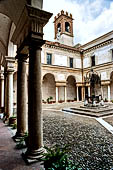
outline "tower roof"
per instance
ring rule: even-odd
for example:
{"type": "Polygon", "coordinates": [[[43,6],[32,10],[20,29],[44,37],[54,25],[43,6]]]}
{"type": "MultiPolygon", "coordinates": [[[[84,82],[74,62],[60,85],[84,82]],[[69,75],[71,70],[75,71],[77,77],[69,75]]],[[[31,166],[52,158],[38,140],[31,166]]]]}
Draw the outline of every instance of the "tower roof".
{"type": "Polygon", "coordinates": [[[67,12],[66,10],[66,12],[63,10],[61,10],[61,12],[57,14],[58,15],[54,17],[54,23],[61,15],[62,17],[62,15],[67,17],[73,20],[72,15],[72,14],[67,12]]]}

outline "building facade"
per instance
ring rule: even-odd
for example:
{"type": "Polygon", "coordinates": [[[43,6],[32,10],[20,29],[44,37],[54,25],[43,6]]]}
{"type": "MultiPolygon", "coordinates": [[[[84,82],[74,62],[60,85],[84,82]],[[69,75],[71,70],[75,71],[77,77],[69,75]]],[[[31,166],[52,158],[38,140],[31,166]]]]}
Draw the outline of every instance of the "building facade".
{"type": "MultiPolygon", "coordinates": [[[[113,100],[113,31],[110,32],[86,44],[77,46],[73,46],[73,21],[72,14],[67,13],[62,10],[54,19],[55,41],[53,42],[49,41],[45,41],[45,43],[42,47],[41,55],[42,71],[41,81],[42,85],[42,99],[43,103],[47,102],[48,98],[51,98],[51,102],[55,103],[56,102],[84,101],[86,95],[90,96],[91,91],[89,83],[85,83],[85,78],[88,73],[91,69],[91,68],[101,76],[101,87],[96,87],[95,92],[97,96],[101,95],[103,99],[109,101],[113,100]]],[[[13,85],[12,106],[16,111],[17,103],[17,65],[16,61],[13,61],[13,73],[12,71],[13,79],[12,77],[13,85]]],[[[10,43],[9,52],[13,56],[15,56],[16,47],[11,44],[10,43]]],[[[29,60],[27,60],[26,65],[27,65],[26,72],[26,76],[28,81],[29,69],[29,60]]],[[[1,107],[3,107],[5,101],[2,93],[1,102],[1,107]]],[[[6,68],[4,60],[2,64],[6,68]]],[[[2,84],[2,89],[3,87],[4,82],[2,84]]],[[[28,84],[27,87],[28,92],[28,84]]],[[[2,66],[3,71],[4,70],[2,66]]]]}

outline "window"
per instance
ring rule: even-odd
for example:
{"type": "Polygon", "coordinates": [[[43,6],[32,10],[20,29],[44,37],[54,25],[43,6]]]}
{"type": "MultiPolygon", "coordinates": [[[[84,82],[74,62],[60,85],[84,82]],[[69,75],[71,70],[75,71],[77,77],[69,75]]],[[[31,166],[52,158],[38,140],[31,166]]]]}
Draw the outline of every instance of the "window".
{"type": "Polygon", "coordinates": [[[73,58],[70,58],[70,68],[73,68],[73,58]]]}
{"type": "Polygon", "coordinates": [[[47,64],[51,65],[52,63],[52,54],[51,53],[47,53],[47,64]]]}
{"type": "Polygon", "coordinates": [[[95,66],[95,55],[93,56],[91,56],[91,66],[95,66]]]}
{"type": "Polygon", "coordinates": [[[65,22],[65,30],[66,32],[70,32],[70,24],[67,22],[65,22]]]}

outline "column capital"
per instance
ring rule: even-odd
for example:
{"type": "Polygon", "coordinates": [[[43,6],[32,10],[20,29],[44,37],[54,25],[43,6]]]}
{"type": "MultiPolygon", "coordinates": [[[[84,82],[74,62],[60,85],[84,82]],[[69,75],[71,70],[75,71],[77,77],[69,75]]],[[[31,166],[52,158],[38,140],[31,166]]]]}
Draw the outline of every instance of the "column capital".
{"type": "Polygon", "coordinates": [[[16,57],[14,58],[18,60],[18,62],[28,62],[26,61],[28,57],[28,55],[27,54],[17,53],[16,57]]]}
{"type": "Polygon", "coordinates": [[[6,56],[4,60],[4,67],[6,72],[14,72],[15,68],[15,58],[14,57],[10,57],[6,56]]]}
{"type": "Polygon", "coordinates": [[[14,33],[12,37],[12,42],[17,45],[19,53],[20,52],[29,54],[29,42],[30,44],[29,38],[35,40],[43,40],[43,28],[47,23],[50,18],[51,18],[52,14],[52,13],[47,12],[37,8],[35,8],[30,5],[26,5],[17,24],[17,26],[14,33]]]}

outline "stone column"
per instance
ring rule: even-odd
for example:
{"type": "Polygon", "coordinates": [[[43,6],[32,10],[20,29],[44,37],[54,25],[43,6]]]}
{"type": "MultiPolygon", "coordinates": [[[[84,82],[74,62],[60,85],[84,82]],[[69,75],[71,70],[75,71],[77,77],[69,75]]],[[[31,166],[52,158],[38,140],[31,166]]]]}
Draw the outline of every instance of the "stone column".
{"type": "Polygon", "coordinates": [[[84,87],[82,87],[82,101],[84,101],[84,87]]]}
{"type": "Polygon", "coordinates": [[[26,124],[27,119],[27,82],[26,67],[26,63],[27,55],[23,54],[19,54],[17,55],[18,63],[17,80],[17,132],[15,137],[20,137],[24,136],[27,128],[26,129],[27,123],[26,124]]]}
{"type": "Polygon", "coordinates": [[[88,86],[88,95],[90,98],[90,86],[88,86]]]}
{"type": "MultiPolygon", "coordinates": [[[[39,46],[32,43],[29,50],[29,71],[28,90],[28,127],[29,139],[29,143],[28,148],[24,156],[25,156],[25,160],[26,158],[28,162],[37,161],[42,153],[45,151],[43,147],[43,126],[42,107],[42,99],[41,80],[41,50],[40,46],[43,46],[41,45],[39,46]]],[[[43,44],[43,41],[42,42],[43,44]]]]}
{"type": "Polygon", "coordinates": [[[13,71],[7,71],[7,106],[6,110],[7,118],[11,117],[13,114],[13,71]]]}
{"type": "Polygon", "coordinates": [[[5,118],[7,115],[7,74],[5,70],[4,75],[4,106],[5,118]]]}
{"type": "Polygon", "coordinates": [[[58,103],[58,96],[59,98],[58,91],[58,87],[56,85],[56,103],[58,103]]]}
{"type": "Polygon", "coordinates": [[[101,94],[103,100],[103,86],[101,84],[101,94]]]}
{"type": "Polygon", "coordinates": [[[67,87],[65,85],[64,89],[65,87],[65,102],[67,102],[67,87]]]}
{"type": "Polygon", "coordinates": [[[110,85],[108,85],[108,101],[110,101],[110,85]]]}
{"type": "Polygon", "coordinates": [[[79,101],[79,97],[78,90],[78,86],[76,86],[77,88],[77,101],[79,101]]]}
{"type": "Polygon", "coordinates": [[[4,79],[3,75],[1,75],[0,80],[0,93],[1,91],[0,100],[0,107],[4,107],[4,79]]]}

